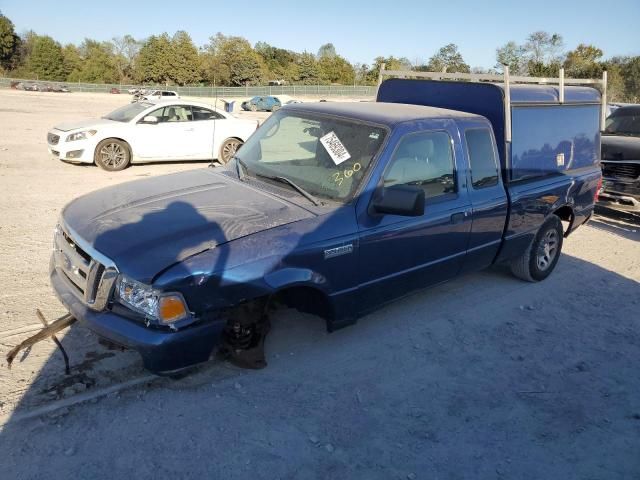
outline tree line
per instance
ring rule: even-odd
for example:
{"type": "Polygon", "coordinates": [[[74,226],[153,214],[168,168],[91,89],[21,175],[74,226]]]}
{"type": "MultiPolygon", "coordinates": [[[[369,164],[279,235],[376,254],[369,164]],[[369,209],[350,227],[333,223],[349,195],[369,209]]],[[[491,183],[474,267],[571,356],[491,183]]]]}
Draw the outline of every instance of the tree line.
{"type": "Polygon", "coordinates": [[[265,84],[270,81],[282,81],[291,84],[375,85],[382,63],[388,69],[401,70],[494,73],[503,72],[503,65],[508,65],[512,74],[535,76],[557,76],[560,68],[564,67],[566,76],[577,78],[599,78],[604,70],[608,71],[609,84],[608,93],[612,101],[640,102],[640,56],[615,56],[605,60],[603,51],[594,45],[580,44],[574,50],[566,51],[561,35],[540,31],[531,33],[522,43],[511,41],[496,49],[496,65],[488,69],[468,66],[455,43],[445,45],[426,60],[392,56],[375,58],[372,64],[351,63],[336,52],[334,45],[330,43],[321,46],[317,53],[297,52],[260,42],[252,46],[248,40],[238,36],[228,36],[218,33],[199,49],[186,31],[178,31],[172,35],[164,33],[139,40],[130,35],[114,38],[110,41],[99,41],[87,38],[79,45],[70,44],[62,45],[51,37],[30,31],[18,36],[11,20],[0,13],[0,75],[55,81],[102,83],[239,86],[265,84]]]}

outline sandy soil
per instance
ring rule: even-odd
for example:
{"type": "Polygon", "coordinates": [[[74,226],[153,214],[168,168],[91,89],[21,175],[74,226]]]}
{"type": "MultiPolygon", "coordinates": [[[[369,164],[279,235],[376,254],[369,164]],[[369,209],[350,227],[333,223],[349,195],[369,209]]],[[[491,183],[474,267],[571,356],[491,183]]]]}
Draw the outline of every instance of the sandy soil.
{"type": "Polygon", "coordinates": [[[111,350],[82,328],[74,326],[59,335],[71,358],[72,374],[65,377],[62,358],[51,341],[40,342],[6,370],[5,351],[41,327],[34,313],[39,307],[50,320],[65,313],[49,287],[47,271],[52,230],[63,204],[88,191],[137,178],[206,166],[198,163],[142,165],[111,174],[92,166],[72,166],[47,157],[45,131],[55,123],[103,114],[129,101],[124,95],[30,93],[0,90],[0,355],[0,423],[6,423],[0,434],[0,462],[3,478],[117,478],[134,474],[140,478],[164,476],[203,478],[580,478],[599,479],[640,478],[640,378],[637,367],[640,342],[640,227],[631,216],[599,216],[566,240],[564,254],[553,276],[538,285],[520,282],[501,269],[474,274],[416,294],[364,318],[356,326],[328,335],[317,318],[288,310],[279,313],[268,341],[269,368],[258,372],[242,371],[214,361],[183,379],[148,379],[135,354],[111,350]],[[132,380],[137,387],[21,422],[10,420],[38,408],[132,380]]]}

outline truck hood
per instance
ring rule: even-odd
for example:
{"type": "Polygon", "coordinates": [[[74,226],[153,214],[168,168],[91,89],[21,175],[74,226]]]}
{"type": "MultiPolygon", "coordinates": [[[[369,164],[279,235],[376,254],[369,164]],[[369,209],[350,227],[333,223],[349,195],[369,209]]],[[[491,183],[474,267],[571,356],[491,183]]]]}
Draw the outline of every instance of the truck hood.
{"type": "Polygon", "coordinates": [[[135,181],[99,190],[78,198],[66,206],[62,214],[62,220],[72,236],[76,235],[114,262],[120,271],[142,282],[149,282],[162,270],[195,254],[241,237],[313,216],[309,211],[208,169],[198,169],[190,171],[135,181]]]}
{"type": "Polygon", "coordinates": [[[66,122],[59,124],[55,125],[55,129],[62,131],[68,131],[85,128],[96,128],[102,125],[107,125],[120,124],[123,122],[118,122],[111,120],[105,119],[99,118],[101,119],[89,119],[81,121],[70,122],[66,122]]]}
{"type": "Polygon", "coordinates": [[[630,160],[640,160],[640,137],[624,136],[602,135],[601,140],[601,151],[603,160],[621,161],[630,160]]]}

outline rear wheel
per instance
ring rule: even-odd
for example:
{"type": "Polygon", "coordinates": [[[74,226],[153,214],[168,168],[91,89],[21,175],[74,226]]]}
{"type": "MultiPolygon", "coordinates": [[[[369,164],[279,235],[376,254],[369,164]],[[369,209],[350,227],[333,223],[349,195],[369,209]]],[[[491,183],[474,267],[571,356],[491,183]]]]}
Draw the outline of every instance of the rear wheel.
{"type": "Polygon", "coordinates": [[[219,157],[218,159],[221,164],[225,164],[229,162],[233,157],[237,151],[244,143],[240,140],[235,138],[232,138],[225,140],[221,147],[219,157]]]}
{"type": "Polygon", "coordinates": [[[130,149],[126,142],[116,139],[105,139],[97,145],[94,156],[95,163],[101,168],[108,171],[121,171],[129,165],[131,157],[130,149]]]}
{"type": "Polygon", "coordinates": [[[517,277],[527,281],[534,282],[543,280],[549,276],[554,269],[558,261],[561,251],[563,243],[563,233],[562,224],[560,220],[556,215],[552,215],[541,227],[530,245],[522,255],[512,262],[511,267],[512,273],[517,277]]]}

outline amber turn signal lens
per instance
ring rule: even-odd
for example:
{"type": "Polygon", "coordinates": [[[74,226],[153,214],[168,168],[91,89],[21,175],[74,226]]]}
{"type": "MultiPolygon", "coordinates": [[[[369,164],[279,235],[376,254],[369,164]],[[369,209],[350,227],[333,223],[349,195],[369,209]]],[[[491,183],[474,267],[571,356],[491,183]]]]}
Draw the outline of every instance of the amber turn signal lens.
{"type": "Polygon", "coordinates": [[[159,319],[162,323],[167,324],[172,323],[186,317],[187,315],[187,310],[181,297],[176,295],[162,296],[159,301],[159,319]]]}

